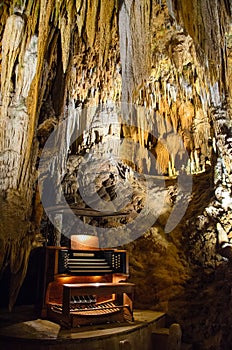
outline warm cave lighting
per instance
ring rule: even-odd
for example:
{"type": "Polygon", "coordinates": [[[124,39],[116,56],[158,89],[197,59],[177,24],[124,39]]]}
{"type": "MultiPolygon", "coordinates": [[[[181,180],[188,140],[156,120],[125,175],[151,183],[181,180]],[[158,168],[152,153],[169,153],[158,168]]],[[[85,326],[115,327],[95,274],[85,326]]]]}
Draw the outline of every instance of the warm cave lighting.
{"type": "Polygon", "coordinates": [[[71,235],[71,249],[79,250],[98,249],[99,247],[99,241],[97,236],[94,236],[85,234],[82,234],[78,235],[71,235]]]}

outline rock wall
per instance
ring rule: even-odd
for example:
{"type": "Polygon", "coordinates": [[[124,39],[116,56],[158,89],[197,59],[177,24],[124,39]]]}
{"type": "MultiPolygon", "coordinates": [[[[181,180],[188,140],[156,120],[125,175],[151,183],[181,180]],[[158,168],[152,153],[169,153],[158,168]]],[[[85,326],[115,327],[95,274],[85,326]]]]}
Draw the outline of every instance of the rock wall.
{"type": "MultiPolygon", "coordinates": [[[[229,281],[226,288],[219,289],[230,274],[231,244],[231,126],[230,103],[231,50],[230,5],[228,1],[206,0],[191,1],[104,0],[26,1],[8,0],[0,4],[1,25],[0,30],[1,113],[0,118],[0,208],[1,212],[0,235],[0,270],[11,275],[9,307],[13,306],[26,273],[29,253],[48,230],[38,187],[38,170],[43,181],[51,176],[56,185],[63,183],[55,195],[58,202],[63,192],[71,206],[84,208],[89,207],[82,199],[76,182],[72,178],[81,168],[81,163],[90,152],[96,156],[87,173],[85,187],[99,160],[99,152],[107,153],[112,148],[117,154],[117,162],[109,168],[104,163],[103,171],[96,180],[97,193],[108,207],[115,198],[115,185],[119,186],[123,197],[127,198],[129,189],[133,187],[133,197],[126,211],[130,213],[127,219],[101,220],[100,225],[118,227],[137,217],[144,207],[147,189],[143,181],[138,182],[135,174],[150,176],[149,180],[163,178],[164,186],[151,185],[153,199],[164,198],[165,204],[156,221],[141,237],[126,245],[130,255],[130,279],[136,283],[136,306],[164,310],[181,323],[185,340],[195,344],[196,349],[225,349],[224,339],[229,333],[222,322],[223,316],[230,321],[226,303],[216,302],[215,308],[210,308],[210,300],[228,297],[229,281]],[[56,135],[59,142],[47,146],[46,141],[56,127],[65,120],[65,127],[56,135]],[[194,182],[190,194],[179,179],[183,173],[194,182]],[[165,230],[175,208],[178,221],[167,234],[165,230]],[[120,140],[129,140],[130,146],[121,153],[117,149],[120,140]],[[189,203],[187,211],[180,214],[182,202],[189,203]],[[112,172],[119,177],[120,182],[112,181],[112,172]],[[196,309],[199,313],[191,320],[192,311],[196,309]],[[203,304],[206,310],[200,313],[203,304]],[[215,317],[219,310],[221,317],[215,317]],[[115,114],[119,117],[115,124],[115,114]],[[121,105],[120,113],[116,113],[121,105]]],[[[94,228],[100,224],[92,218],[88,221],[94,228]]]]}

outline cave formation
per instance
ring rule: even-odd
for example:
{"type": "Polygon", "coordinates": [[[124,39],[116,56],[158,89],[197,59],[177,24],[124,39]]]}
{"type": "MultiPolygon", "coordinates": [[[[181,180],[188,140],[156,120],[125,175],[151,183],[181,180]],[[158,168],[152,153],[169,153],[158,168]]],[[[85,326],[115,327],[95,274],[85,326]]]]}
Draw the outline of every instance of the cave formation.
{"type": "Polygon", "coordinates": [[[136,284],[135,307],[163,311],[182,326],[184,342],[195,345],[194,349],[229,349],[232,343],[230,301],[231,289],[232,232],[231,113],[232,42],[231,19],[231,0],[150,0],[39,0],[6,0],[0,2],[1,91],[0,98],[0,213],[0,258],[2,307],[8,305],[10,311],[17,302],[27,271],[30,254],[44,244],[62,244],[71,233],[81,234],[73,219],[65,221],[62,215],[46,210],[46,206],[67,204],[83,224],[88,226],[90,235],[98,235],[102,246],[123,246],[130,254],[130,281],[136,284]],[[127,213],[113,217],[85,218],[78,213],[78,209],[90,209],[127,213]],[[102,226],[112,233],[108,239],[101,230],[102,226]],[[45,199],[41,198],[44,188],[46,192],[45,199]]]}

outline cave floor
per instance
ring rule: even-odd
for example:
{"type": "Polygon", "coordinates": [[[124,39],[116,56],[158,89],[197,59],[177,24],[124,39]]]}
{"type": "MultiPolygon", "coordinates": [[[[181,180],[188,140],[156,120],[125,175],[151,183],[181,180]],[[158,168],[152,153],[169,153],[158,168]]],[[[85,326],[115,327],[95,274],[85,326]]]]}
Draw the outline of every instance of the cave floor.
{"type": "Polygon", "coordinates": [[[134,310],[134,322],[130,322],[95,325],[93,326],[83,326],[73,329],[64,329],[59,325],[50,321],[41,319],[36,317],[33,312],[33,307],[29,306],[17,306],[11,313],[5,309],[0,309],[0,339],[10,340],[11,339],[23,341],[23,339],[35,341],[37,340],[46,342],[51,341],[58,340],[62,342],[74,340],[78,341],[83,341],[90,338],[95,339],[107,337],[118,334],[123,335],[138,331],[142,328],[151,325],[155,327],[164,327],[165,321],[165,314],[161,312],[149,310],[134,310]]]}

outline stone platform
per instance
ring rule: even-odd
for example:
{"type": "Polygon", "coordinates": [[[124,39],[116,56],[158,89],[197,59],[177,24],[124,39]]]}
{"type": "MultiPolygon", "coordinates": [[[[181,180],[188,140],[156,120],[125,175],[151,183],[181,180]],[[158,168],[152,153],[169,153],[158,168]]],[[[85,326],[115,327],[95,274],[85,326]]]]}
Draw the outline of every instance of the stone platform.
{"type": "Polygon", "coordinates": [[[157,312],[149,310],[138,310],[134,312],[135,321],[128,323],[118,323],[94,326],[82,326],[78,328],[69,330],[63,329],[57,324],[49,321],[32,317],[32,310],[28,307],[16,307],[14,312],[10,313],[5,310],[0,310],[0,349],[9,350],[39,350],[43,349],[50,350],[127,350],[156,350],[152,345],[151,333],[157,328],[165,327],[165,314],[161,312],[157,312]]]}

